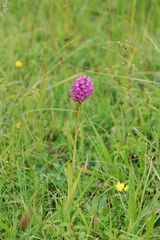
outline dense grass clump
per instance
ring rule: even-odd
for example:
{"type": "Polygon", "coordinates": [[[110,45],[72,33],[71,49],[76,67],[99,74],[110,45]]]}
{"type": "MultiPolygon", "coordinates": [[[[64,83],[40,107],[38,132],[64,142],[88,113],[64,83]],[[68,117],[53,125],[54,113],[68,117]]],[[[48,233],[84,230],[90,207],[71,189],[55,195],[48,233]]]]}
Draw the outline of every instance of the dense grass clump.
{"type": "Polygon", "coordinates": [[[0,239],[9,240],[25,239],[86,240],[160,240],[160,231],[160,91],[160,2],[156,0],[126,1],[100,0],[82,1],[64,0],[56,1],[46,0],[22,1],[8,1],[8,8],[0,18],[0,147],[0,239]],[[76,158],[76,166],[74,170],[74,187],[69,190],[72,170],[69,164],[72,158],[77,104],[72,102],[69,92],[74,79],[83,74],[89,75],[94,80],[94,95],[86,101],[81,110],[79,135],[77,139],[76,158]]]}

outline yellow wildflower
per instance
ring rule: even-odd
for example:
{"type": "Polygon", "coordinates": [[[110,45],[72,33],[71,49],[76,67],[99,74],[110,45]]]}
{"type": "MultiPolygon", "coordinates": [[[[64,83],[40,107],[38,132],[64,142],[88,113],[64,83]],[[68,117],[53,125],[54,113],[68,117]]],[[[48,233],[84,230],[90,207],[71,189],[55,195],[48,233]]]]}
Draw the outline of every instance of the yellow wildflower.
{"type": "Polygon", "coordinates": [[[128,192],[128,191],[129,188],[127,184],[124,188],[124,191],[127,192],[128,192]]]}
{"type": "Polygon", "coordinates": [[[122,183],[118,182],[116,185],[116,187],[117,191],[122,192],[124,188],[124,183],[122,183]]]}
{"type": "Polygon", "coordinates": [[[16,127],[18,129],[22,128],[21,127],[21,122],[17,122],[16,127]]]}
{"type": "Polygon", "coordinates": [[[18,68],[19,68],[23,67],[23,63],[21,61],[17,60],[15,63],[15,67],[18,68]]]}

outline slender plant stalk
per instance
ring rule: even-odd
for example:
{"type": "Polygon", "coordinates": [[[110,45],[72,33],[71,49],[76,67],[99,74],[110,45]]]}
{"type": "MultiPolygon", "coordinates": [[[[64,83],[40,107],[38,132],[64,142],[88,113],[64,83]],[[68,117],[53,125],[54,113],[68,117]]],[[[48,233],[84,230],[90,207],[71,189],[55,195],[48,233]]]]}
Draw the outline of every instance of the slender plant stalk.
{"type": "Polygon", "coordinates": [[[74,175],[76,163],[76,158],[77,142],[79,130],[79,123],[81,107],[81,105],[79,102],[78,109],[76,118],[75,131],[74,141],[73,152],[73,156],[71,164],[69,163],[67,168],[67,172],[68,190],[68,195],[65,207],[65,214],[67,213],[70,207],[72,201],[78,184],[80,180],[81,171],[78,175],[74,180],[74,175]]]}
{"type": "Polygon", "coordinates": [[[81,103],[79,103],[78,108],[76,119],[75,131],[74,142],[73,153],[72,164],[72,168],[74,171],[76,160],[76,156],[77,142],[79,130],[79,123],[81,108],[81,103]]]}

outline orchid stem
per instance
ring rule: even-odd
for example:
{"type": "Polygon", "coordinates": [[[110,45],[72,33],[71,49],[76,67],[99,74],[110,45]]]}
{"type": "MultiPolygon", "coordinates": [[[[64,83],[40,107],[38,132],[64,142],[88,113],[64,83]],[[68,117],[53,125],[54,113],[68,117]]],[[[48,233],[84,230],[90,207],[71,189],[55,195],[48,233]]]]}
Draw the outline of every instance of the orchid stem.
{"type": "Polygon", "coordinates": [[[81,103],[79,103],[78,108],[76,119],[75,131],[74,142],[73,152],[72,165],[73,170],[75,167],[76,160],[76,156],[77,142],[79,130],[79,123],[80,115],[81,107],[81,103]]]}

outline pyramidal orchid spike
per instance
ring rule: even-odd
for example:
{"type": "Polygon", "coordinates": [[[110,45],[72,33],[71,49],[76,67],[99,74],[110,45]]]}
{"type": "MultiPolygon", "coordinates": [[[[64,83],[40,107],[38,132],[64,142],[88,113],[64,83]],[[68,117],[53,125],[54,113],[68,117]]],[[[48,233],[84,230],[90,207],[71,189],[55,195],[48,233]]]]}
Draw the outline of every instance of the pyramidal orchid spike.
{"type": "Polygon", "coordinates": [[[80,103],[82,102],[87,98],[93,95],[94,91],[93,81],[92,80],[89,76],[83,75],[81,76],[76,79],[75,80],[73,84],[72,88],[70,92],[72,97],[72,99],[74,102],[78,102],[80,103]]]}

